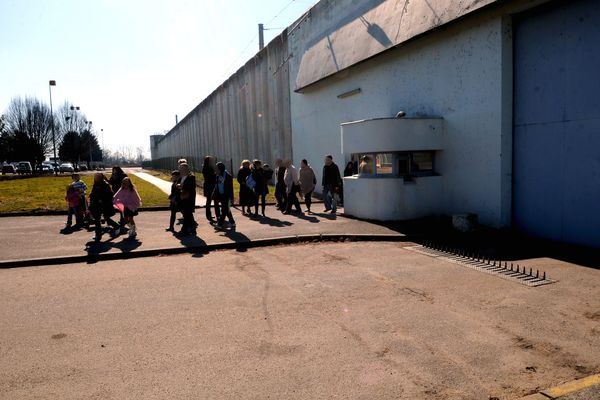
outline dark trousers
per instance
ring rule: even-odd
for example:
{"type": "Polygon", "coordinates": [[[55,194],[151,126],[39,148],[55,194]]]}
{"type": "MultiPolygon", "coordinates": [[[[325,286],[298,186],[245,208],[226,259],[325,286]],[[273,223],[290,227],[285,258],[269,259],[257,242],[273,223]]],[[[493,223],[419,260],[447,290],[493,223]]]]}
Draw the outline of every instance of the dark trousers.
{"type": "Polygon", "coordinates": [[[278,206],[279,204],[279,209],[282,211],[286,210],[286,199],[287,197],[286,192],[286,188],[285,184],[279,182],[276,186],[275,191],[275,195],[278,206]]]}
{"type": "Polygon", "coordinates": [[[231,224],[235,224],[235,221],[231,212],[230,206],[230,201],[228,200],[223,200],[225,201],[221,201],[221,213],[219,218],[218,219],[218,225],[222,225],[227,216],[228,220],[231,224]]]}
{"type": "Polygon", "coordinates": [[[183,216],[183,220],[182,231],[185,232],[190,232],[195,231],[196,227],[196,223],[193,214],[194,209],[194,205],[190,205],[186,204],[187,205],[182,205],[181,210],[183,216]]]}
{"type": "Polygon", "coordinates": [[[102,232],[101,221],[101,216],[103,215],[105,220],[108,225],[115,229],[120,227],[119,224],[112,220],[110,216],[105,213],[104,214],[98,213],[99,214],[94,214],[95,228],[95,232],[97,236],[100,236],[102,232]]]}
{"type": "Polygon", "coordinates": [[[219,219],[220,215],[220,209],[218,203],[218,198],[214,197],[213,199],[213,193],[214,192],[210,191],[209,192],[205,192],[206,202],[205,211],[207,220],[212,221],[211,203],[213,203],[212,206],[214,209],[216,218],[219,219]]]}
{"type": "Polygon", "coordinates": [[[309,212],[311,207],[312,201],[312,195],[313,191],[312,190],[310,191],[304,195],[305,199],[305,204],[307,208],[307,209],[309,212]]]}
{"type": "Polygon", "coordinates": [[[295,206],[296,210],[296,211],[301,212],[301,209],[299,201],[297,197],[297,193],[299,192],[299,189],[297,185],[292,185],[292,187],[289,194],[288,195],[286,204],[287,204],[286,208],[286,212],[291,212],[292,206],[295,206]]]}
{"type": "Polygon", "coordinates": [[[260,197],[260,200],[262,212],[263,216],[265,214],[266,200],[266,194],[263,193],[263,194],[256,193],[255,196],[254,200],[255,210],[255,214],[258,214],[259,199],[260,197]]]}
{"type": "Polygon", "coordinates": [[[175,204],[171,204],[170,207],[170,215],[169,228],[173,229],[174,227],[177,211],[178,213],[178,208],[175,204]]]}

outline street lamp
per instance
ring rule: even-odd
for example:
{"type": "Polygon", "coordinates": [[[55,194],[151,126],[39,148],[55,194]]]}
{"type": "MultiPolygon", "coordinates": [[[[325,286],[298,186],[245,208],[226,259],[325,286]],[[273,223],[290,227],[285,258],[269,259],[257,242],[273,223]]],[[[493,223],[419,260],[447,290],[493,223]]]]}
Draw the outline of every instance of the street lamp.
{"type": "Polygon", "coordinates": [[[91,128],[92,130],[92,121],[87,121],[88,127],[88,134],[89,154],[89,160],[88,169],[91,170],[92,168],[92,142],[91,138],[92,134],[91,128]]]}
{"type": "MultiPolygon", "coordinates": [[[[56,86],[56,81],[54,80],[49,80],[49,91],[50,97],[51,119],[51,125],[52,133],[53,145],[54,163],[58,162],[57,161],[56,148],[55,131],[53,115],[52,101],[51,88],[52,86],[56,86]]],[[[55,175],[57,172],[55,167],[55,169],[55,175]]]]}

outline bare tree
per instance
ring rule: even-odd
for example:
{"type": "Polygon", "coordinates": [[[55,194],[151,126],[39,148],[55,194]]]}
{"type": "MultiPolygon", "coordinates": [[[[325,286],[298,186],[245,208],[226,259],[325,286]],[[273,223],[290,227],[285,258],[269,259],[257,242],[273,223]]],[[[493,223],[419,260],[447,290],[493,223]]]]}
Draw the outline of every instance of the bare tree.
{"type": "Polygon", "coordinates": [[[31,155],[30,160],[40,164],[45,159],[45,155],[50,149],[52,142],[51,115],[49,107],[38,99],[31,97],[14,97],[6,110],[6,131],[14,135],[23,135],[33,143],[35,144],[35,148],[31,150],[31,155]]]}
{"type": "Polygon", "coordinates": [[[86,115],[77,109],[79,108],[66,101],[57,110],[55,118],[55,124],[57,135],[56,139],[58,143],[67,132],[75,132],[79,134],[83,133],[84,131],[88,129],[86,115]]]}

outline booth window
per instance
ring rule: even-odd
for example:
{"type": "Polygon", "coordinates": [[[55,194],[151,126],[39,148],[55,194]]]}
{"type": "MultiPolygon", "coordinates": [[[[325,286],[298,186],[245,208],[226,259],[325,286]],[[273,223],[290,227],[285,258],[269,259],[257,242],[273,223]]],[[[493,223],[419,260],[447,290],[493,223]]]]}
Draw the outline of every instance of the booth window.
{"type": "Polygon", "coordinates": [[[398,176],[407,179],[413,177],[434,175],[434,151],[409,151],[405,152],[396,152],[376,153],[358,154],[357,157],[360,161],[359,168],[359,175],[390,176],[398,176]]]}

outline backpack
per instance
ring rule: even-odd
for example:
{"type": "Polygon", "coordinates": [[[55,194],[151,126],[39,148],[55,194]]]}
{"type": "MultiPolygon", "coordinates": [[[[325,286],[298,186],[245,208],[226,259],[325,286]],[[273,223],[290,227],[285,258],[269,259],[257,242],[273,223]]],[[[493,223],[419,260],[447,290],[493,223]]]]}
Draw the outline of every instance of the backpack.
{"type": "Polygon", "coordinates": [[[254,179],[251,174],[247,176],[246,181],[246,186],[250,189],[254,189],[256,185],[256,181],[254,179]]]}

